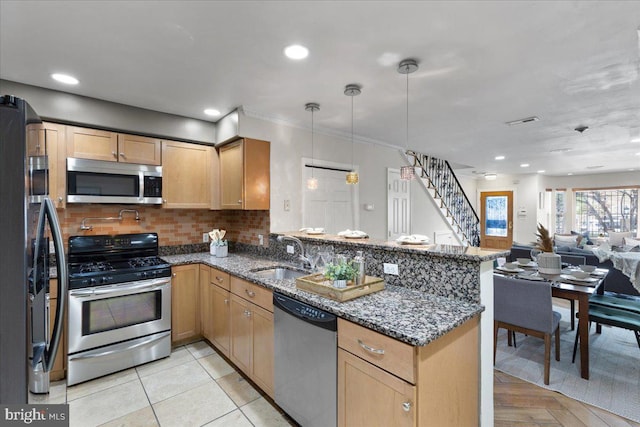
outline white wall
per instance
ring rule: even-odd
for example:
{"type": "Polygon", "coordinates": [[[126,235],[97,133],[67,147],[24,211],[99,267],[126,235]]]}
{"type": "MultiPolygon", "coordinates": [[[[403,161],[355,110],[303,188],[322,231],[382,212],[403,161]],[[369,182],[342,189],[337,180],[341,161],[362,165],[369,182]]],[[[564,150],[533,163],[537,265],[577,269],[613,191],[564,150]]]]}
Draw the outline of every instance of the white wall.
{"type": "Polygon", "coordinates": [[[500,177],[494,181],[478,180],[476,199],[479,207],[480,191],[493,191],[510,190],[514,191],[514,241],[521,243],[528,243],[534,240],[537,222],[546,223],[547,219],[545,209],[539,209],[538,201],[539,193],[544,193],[546,188],[565,188],[569,190],[573,188],[595,188],[640,185],[640,172],[636,171],[627,172],[564,176],[545,176],[534,174],[506,176],[500,177]],[[519,206],[527,209],[527,215],[523,217],[516,216],[519,206]]]}
{"type": "MultiPolygon", "coordinates": [[[[287,231],[299,229],[302,225],[302,182],[300,162],[302,157],[311,157],[311,134],[309,129],[298,128],[286,123],[277,123],[241,114],[239,126],[243,137],[267,140],[271,142],[271,231],[287,231]],[[284,211],[284,200],[290,200],[290,211],[284,211]]],[[[356,142],[354,148],[354,164],[359,173],[359,202],[358,211],[360,223],[360,229],[366,231],[373,238],[386,239],[387,221],[387,167],[398,168],[403,164],[402,156],[397,149],[369,143],[356,142]],[[374,211],[364,211],[364,204],[374,204],[374,211]]],[[[424,191],[416,184],[412,186],[412,232],[433,236],[433,231],[446,229],[446,225],[439,217],[424,191]]],[[[323,134],[316,129],[314,133],[314,157],[319,160],[347,163],[351,163],[351,143],[350,139],[323,134]]],[[[472,179],[469,185],[475,190],[472,179]]],[[[469,198],[473,200],[474,193],[470,193],[469,198]]]]}

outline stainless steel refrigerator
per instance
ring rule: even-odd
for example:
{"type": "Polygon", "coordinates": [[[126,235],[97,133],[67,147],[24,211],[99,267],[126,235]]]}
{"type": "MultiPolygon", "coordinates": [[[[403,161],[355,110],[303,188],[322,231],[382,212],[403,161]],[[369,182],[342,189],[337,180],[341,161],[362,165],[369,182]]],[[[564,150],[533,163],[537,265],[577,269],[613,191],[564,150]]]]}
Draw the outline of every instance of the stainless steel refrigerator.
{"type": "Polygon", "coordinates": [[[0,349],[0,404],[28,403],[28,391],[46,394],[49,390],[49,372],[53,365],[60,342],[67,295],[67,276],[62,235],[54,204],[48,197],[49,179],[46,133],[40,119],[27,102],[19,98],[7,95],[0,97],[0,349]],[[52,329],[49,324],[49,296],[50,242],[54,244],[57,269],[58,285],[58,302],[52,329]]]}

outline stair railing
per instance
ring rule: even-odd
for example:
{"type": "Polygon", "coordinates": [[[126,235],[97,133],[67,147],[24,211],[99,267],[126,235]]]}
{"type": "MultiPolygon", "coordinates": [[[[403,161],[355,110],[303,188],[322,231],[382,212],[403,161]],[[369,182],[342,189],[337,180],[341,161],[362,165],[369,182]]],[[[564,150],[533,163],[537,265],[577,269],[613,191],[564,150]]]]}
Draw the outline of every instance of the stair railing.
{"type": "Polygon", "coordinates": [[[427,181],[427,186],[435,192],[435,197],[441,200],[443,207],[464,239],[472,246],[480,246],[480,220],[458,180],[448,161],[408,150],[405,155],[415,168],[419,168],[419,177],[427,181]]]}

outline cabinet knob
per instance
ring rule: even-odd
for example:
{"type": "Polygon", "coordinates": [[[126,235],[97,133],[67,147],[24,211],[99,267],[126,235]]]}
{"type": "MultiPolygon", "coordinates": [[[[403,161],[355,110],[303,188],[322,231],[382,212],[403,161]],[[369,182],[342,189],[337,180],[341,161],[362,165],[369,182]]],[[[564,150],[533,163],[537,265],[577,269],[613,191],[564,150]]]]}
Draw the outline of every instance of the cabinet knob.
{"type": "Polygon", "coordinates": [[[37,155],[38,154],[40,153],[40,146],[38,143],[35,147],[37,155]]]}
{"type": "Polygon", "coordinates": [[[246,294],[251,298],[254,298],[255,296],[255,292],[251,291],[247,289],[245,289],[246,294]]]}
{"type": "Polygon", "coordinates": [[[165,203],[167,203],[167,199],[163,199],[163,203],[167,204],[165,203]]]}
{"type": "Polygon", "coordinates": [[[172,273],[172,277],[176,277],[176,273],[172,273]]]}
{"type": "Polygon", "coordinates": [[[60,195],[57,199],[59,203],[63,202],[64,198],[61,196],[60,195]]]}
{"type": "Polygon", "coordinates": [[[238,202],[238,204],[242,204],[242,200],[238,200],[237,204],[238,202]]]}
{"type": "Polygon", "coordinates": [[[229,302],[229,299],[224,298],[226,299],[224,299],[224,303],[226,306],[229,302]]]}
{"type": "Polygon", "coordinates": [[[117,153],[114,151],[112,151],[112,156],[117,159],[117,153]]]}
{"type": "Polygon", "coordinates": [[[403,402],[402,405],[402,407],[405,412],[409,412],[411,410],[411,406],[412,406],[411,402],[403,402]]]}
{"type": "Polygon", "coordinates": [[[223,280],[223,277],[216,276],[216,280],[219,282],[223,282],[224,278],[223,280]]]}
{"type": "Polygon", "coordinates": [[[125,154],[121,152],[120,154],[119,152],[119,156],[124,159],[126,158],[125,154]]]}
{"type": "Polygon", "coordinates": [[[246,311],[245,309],[244,314],[246,317],[250,317],[251,316],[251,312],[247,310],[246,311]]]}

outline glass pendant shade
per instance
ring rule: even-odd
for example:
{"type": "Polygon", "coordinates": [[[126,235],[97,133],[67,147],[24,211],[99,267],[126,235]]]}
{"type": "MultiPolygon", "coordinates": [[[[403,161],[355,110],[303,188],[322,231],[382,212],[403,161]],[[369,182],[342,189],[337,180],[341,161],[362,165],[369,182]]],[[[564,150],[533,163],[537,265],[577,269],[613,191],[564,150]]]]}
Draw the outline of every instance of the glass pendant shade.
{"type": "Polygon", "coordinates": [[[415,174],[415,168],[412,166],[402,166],[400,169],[400,178],[403,180],[411,180],[415,179],[416,175],[415,174]]]}
{"type": "Polygon", "coordinates": [[[307,188],[311,190],[314,190],[318,188],[318,179],[314,177],[307,179],[307,188]]]}
{"type": "Polygon", "coordinates": [[[359,181],[359,177],[357,172],[353,171],[350,172],[346,174],[346,183],[349,184],[357,184],[359,181]]]}

